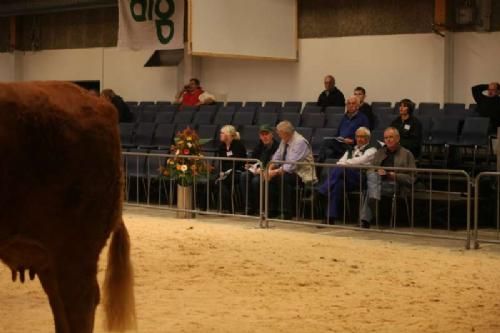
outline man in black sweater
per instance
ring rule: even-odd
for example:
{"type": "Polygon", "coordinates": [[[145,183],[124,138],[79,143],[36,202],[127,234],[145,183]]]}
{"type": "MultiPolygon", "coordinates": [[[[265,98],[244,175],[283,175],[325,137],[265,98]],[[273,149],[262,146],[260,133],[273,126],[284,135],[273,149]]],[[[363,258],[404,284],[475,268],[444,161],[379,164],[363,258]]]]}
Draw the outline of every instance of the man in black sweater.
{"type": "Polygon", "coordinates": [[[336,88],[335,83],[335,78],[331,75],[327,75],[324,80],[325,90],[319,95],[317,103],[318,106],[326,107],[329,106],[345,106],[345,98],[343,94],[340,90],[336,88]]]}
{"type": "Polygon", "coordinates": [[[477,111],[480,116],[490,118],[490,133],[496,133],[498,127],[500,127],[500,84],[497,82],[493,82],[489,84],[482,84],[472,87],[472,91],[473,97],[477,104],[477,111]],[[486,95],[482,92],[487,91],[486,95]]]}
{"type": "Polygon", "coordinates": [[[354,96],[355,96],[359,99],[360,105],[358,111],[364,114],[365,114],[368,119],[369,123],[369,129],[373,131],[375,124],[375,119],[371,106],[367,103],[365,102],[366,94],[366,90],[362,87],[359,86],[354,89],[354,96]]]}
{"type": "MultiPolygon", "coordinates": [[[[259,190],[260,184],[260,177],[262,170],[253,165],[247,165],[245,171],[240,178],[240,188],[242,192],[243,200],[246,214],[255,214],[259,208],[259,198],[260,194],[259,190]]],[[[251,154],[251,159],[257,159],[261,162],[264,169],[270,161],[275,152],[279,148],[279,143],[273,136],[273,130],[271,126],[265,124],[259,127],[259,142],[251,154]]]]}

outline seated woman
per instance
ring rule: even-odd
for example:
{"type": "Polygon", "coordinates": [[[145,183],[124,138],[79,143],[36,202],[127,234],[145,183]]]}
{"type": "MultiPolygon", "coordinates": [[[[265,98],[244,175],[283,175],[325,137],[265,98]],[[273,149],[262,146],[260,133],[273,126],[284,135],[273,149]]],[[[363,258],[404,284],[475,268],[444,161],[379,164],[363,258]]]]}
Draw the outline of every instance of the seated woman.
{"type": "MultiPolygon", "coordinates": [[[[234,201],[236,186],[238,185],[240,175],[245,169],[245,161],[216,161],[216,167],[220,173],[215,185],[216,196],[219,200],[219,206],[222,210],[234,213],[236,207],[234,201]]],[[[234,126],[230,125],[224,125],[220,131],[220,144],[217,156],[220,157],[237,158],[242,159],[247,158],[247,153],[244,144],[241,142],[240,137],[234,126]]]]}
{"type": "Polygon", "coordinates": [[[411,151],[414,157],[418,158],[420,156],[423,136],[422,131],[422,126],[420,122],[413,114],[415,104],[409,99],[404,99],[400,100],[399,112],[399,116],[391,122],[391,126],[397,129],[400,135],[400,145],[411,151]]]}

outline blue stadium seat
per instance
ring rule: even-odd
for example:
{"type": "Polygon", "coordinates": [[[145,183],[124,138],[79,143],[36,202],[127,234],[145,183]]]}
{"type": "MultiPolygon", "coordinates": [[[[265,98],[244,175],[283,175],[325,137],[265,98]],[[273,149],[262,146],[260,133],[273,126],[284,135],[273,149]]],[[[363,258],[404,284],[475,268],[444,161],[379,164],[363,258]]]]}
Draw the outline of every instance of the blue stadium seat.
{"type": "Polygon", "coordinates": [[[272,126],[276,125],[278,118],[278,114],[274,113],[257,113],[257,117],[256,124],[257,125],[267,124],[272,126]]]}
{"type": "Polygon", "coordinates": [[[158,149],[170,149],[173,139],[175,132],[175,125],[171,123],[161,123],[157,125],[152,143],[152,146],[154,146],[158,149]]]}
{"type": "Polygon", "coordinates": [[[242,109],[239,110],[241,111],[237,111],[234,115],[232,123],[235,126],[252,125],[254,120],[255,115],[255,111],[242,111],[242,109]]]}
{"type": "Polygon", "coordinates": [[[213,121],[213,124],[218,126],[222,126],[227,125],[232,123],[234,112],[222,111],[218,111],[213,121]]]}
{"type": "Polygon", "coordinates": [[[301,116],[300,113],[288,113],[284,112],[279,114],[279,121],[287,120],[288,121],[295,127],[299,126],[301,120],[301,116]]]}
{"type": "Polygon", "coordinates": [[[173,123],[176,124],[190,124],[193,118],[194,112],[192,111],[185,110],[181,110],[175,115],[173,123]]]}
{"type": "Polygon", "coordinates": [[[338,114],[332,113],[326,115],[327,119],[327,121],[325,127],[328,128],[338,128],[340,124],[340,122],[344,116],[344,114],[338,114]]]}
{"type": "Polygon", "coordinates": [[[158,112],[156,115],[156,120],[155,118],[156,123],[160,124],[167,123],[172,123],[174,118],[175,114],[174,112],[158,112]]]}
{"type": "Polygon", "coordinates": [[[415,113],[415,115],[419,117],[422,116],[436,116],[440,115],[440,104],[438,103],[427,102],[423,102],[419,104],[418,109],[415,113]]]}
{"type": "Polygon", "coordinates": [[[323,107],[315,105],[306,105],[303,110],[302,113],[302,114],[317,113],[321,113],[323,111],[323,107]]]}
{"type": "Polygon", "coordinates": [[[321,113],[307,113],[302,115],[301,126],[301,127],[322,128],[324,127],[325,123],[325,114],[321,113]]]}

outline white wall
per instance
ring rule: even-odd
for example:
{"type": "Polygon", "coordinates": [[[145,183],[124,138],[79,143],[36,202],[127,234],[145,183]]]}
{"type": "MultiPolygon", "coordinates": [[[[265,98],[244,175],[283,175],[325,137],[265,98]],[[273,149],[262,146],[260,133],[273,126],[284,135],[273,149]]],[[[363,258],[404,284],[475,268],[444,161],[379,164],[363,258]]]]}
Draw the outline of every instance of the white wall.
{"type": "Polygon", "coordinates": [[[177,67],[144,67],[144,65],[152,54],[152,50],[140,51],[131,51],[121,50],[114,48],[106,48],[104,54],[104,88],[111,88],[117,92],[127,100],[173,100],[177,91],[177,67]]]}
{"type": "MultiPolygon", "coordinates": [[[[384,100],[395,101],[407,96],[416,101],[444,101],[445,49],[444,39],[434,34],[418,34],[414,35],[371,36],[315,39],[302,39],[299,43],[300,58],[298,62],[263,61],[216,58],[204,58],[200,60],[199,76],[205,89],[228,100],[300,100],[304,101],[315,100],[322,89],[323,76],[329,72],[336,76],[338,86],[347,96],[357,84],[367,88],[369,101],[384,100]]],[[[0,52],[0,81],[25,80],[101,80],[104,88],[113,88],[127,100],[171,100],[176,92],[180,76],[176,67],[143,68],[150,55],[150,51],[129,51],[112,48],[94,48],[71,50],[52,50],[11,54],[0,52]]],[[[475,84],[492,81],[500,81],[500,32],[490,33],[455,33],[452,37],[452,76],[449,80],[453,93],[450,101],[472,103],[470,87],[475,84]]]]}
{"type": "Polygon", "coordinates": [[[15,79],[24,81],[43,80],[100,80],[103,88],[111,88],[127,100],[171,100],[175,95],[177,88],[177,68],[166,67],[146,68],[144,66],[152,51],[137,51],[119,50],[115,48],[92,48],[85,49],[48,50],[44,51],[19,53],[17,57],[17,75],[14,75],[16,66],[12,55],[0,53],[0,80],[11,81],[15,79]]]}
{"type": "Polygon", "coordinates": [[[201,71],[201,78],[205,88],[218,94],[227,95],[227,100],[315,100],[322,89],[324,75],[330,73],[336,77],[337,85],[346,95],[350,94],[355,86],[360,85],[366,88],[370,100],[385,100],[394,101],[408,96],[416,101],[442,101],[444,78],[444,42],[442,38],[433,34],[418,34],[413,35],[370,36],[316,39],[302,39],[299,43],[299,62],[294,63],[284,62],[272,62],[206,58],[202,60],[201,71]]]}
{"type": "Polygon", "coordinates": [[[482,83],[488,83],[494,81],[500,82],[500,32],[495,32],[491,33],[458,33],[454,35],[453,43],[454,55],[454,72],[453,83],[454,101],[462,103],[472,103],[471,86],[482,83]]]}
{"type": "Polygon", "coordinates": [[[14,54],[10,53],[0,53],[0,82],[3,81],[13,81],[15,76],[14,73],[15,73],[15,69],[14,54]]]}

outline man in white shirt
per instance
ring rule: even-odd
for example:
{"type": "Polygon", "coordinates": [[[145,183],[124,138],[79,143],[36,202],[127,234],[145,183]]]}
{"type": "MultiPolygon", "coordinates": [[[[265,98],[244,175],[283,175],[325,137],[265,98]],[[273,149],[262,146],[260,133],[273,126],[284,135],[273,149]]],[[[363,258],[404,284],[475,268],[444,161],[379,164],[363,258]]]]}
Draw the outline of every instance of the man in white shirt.
{"type": "Polygon", "coordinates": [[[346,166],[347,168],[339,167],[329,170],[328,177],[319,188],[318,192],[324,196],[327,203],[326,220],[328,224],[333,224],[336,219],[339,219],[342,205],[341,204],[344,198],[344,194],[355,189],[361,189],[360,179],[360,169],[349,169],[348,166],[353,165],[370,165],[377,150],[376,146],[370,144],[370,140],[371,134],[369,129],[365,127],[360,127],[355,131],[356,141],[356,146],[352,149],[347,150],[336,165],[346,166]]]}

